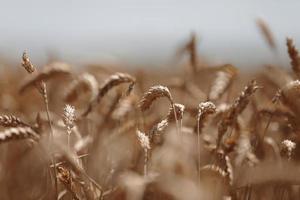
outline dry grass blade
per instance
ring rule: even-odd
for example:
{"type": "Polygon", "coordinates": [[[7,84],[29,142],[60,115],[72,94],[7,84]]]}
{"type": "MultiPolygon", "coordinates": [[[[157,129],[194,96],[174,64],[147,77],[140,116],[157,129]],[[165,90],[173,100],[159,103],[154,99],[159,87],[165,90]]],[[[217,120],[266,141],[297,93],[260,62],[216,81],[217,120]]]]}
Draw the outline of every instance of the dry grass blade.
{"type": "Polygon", "coordinates": [[[150,88],[143,96],[139,104],[139,106],[142,112],[143,112],[149,109],[153,102],[157,99],[162,97],[166,97],[170,102],[173,106],[173,100],[170,92],[168,88],[164,86],[158,85],[150,87],[150,88]]]}
{"type": "Polygon", "coordinates": [[[290,61],[293,71],[297,77],[298,78],[300,78],[300,58],[298,54],[298,50],[296,48],[293,43],[293,40],[291,38],[287,38],[286,43],[288,49],[288,53],[291,60],[291,63],[290,61]]]}
{"type": "Polygon", "coordinates": [[[29,79],[24,82],[20,88],[19,92],[22,93],[23,93],[29,88],[30,88],[43,81],[46,81],[53,78],[64,75],[70,75],[70,66],[64,63],[56,62],[54,63],[53,63],[44,67],[44,68],[41,72],[34,74],[33,75],[29,77],[29,79]]]}
{"type": "Polygon", "coordinates": [[[0,126],[8,127],[29,126],[29,125],[24,122],[19,118],[13,115],[0,115],[0,126]]]}
{"type": "Polygon", "coordinates": [[[235,76],[237,75],[237,68],[229,64],[227,64],[220,68],[220,71],[217,72],[217,75],[215,80],[210,90],[209,97],[210,100],[216,100],[220,98],[226,91],[230,86],[233,81],[235,76]]]}
{"type": "Polygon", "coordinates": [[[1,143],[6,142],[13,140],[28,139],[32,139],[37,140],[40,138],[39,134],[35,132],[32,128],[28,127],[13,127],[15,128],[10,128],[5,130],[1,132],[0,133],[0,141],[1,143]]]}
{"type": "Polygon", "coordinates": [[[272,33],[266,22],[261,19],[257,19],[256,22],[257,25],[261,33],[266,41],[268,45],[271,49],[275,50],[277,49],[275,41],[272,33]]]}

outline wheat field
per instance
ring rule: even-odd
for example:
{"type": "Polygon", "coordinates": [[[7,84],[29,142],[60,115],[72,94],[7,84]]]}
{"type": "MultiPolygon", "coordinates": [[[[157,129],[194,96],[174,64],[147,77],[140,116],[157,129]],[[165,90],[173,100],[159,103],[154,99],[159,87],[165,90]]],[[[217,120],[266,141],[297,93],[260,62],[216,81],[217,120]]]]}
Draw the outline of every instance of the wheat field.
{"type": "MultiPolygon", "coordinates": [[[[239,71],[238,67],[226,63],[216,66],[209,65],[198,57],[196,34],[184,46],[177,55],[185,55],[190,59],[179,68],[167,71],[139,70],[126,70],[122,67],[88,66],[79,69],[60,61],[52,61],[41,67],[34,66],[35,61],[30,59],[30,51],[20,56],[20,66],[3,68],[0,74],[0,199],[72,199],[81,200],[126,199],[130,200],[149,199],[191,200],[206,199],[242,200],[259,199],[300,199],[300,167],[299,163],[300,121],[300,57],[292,39],[288,38],[286,42],[287,50],[290,60],[289,67],[278,65],[266,65],[259,70],[245,72],[239,71]]],[[[278,51],[271,32],[263,21],[259,20],[257,24],[271,51],[276,55],[278,51]]]]}

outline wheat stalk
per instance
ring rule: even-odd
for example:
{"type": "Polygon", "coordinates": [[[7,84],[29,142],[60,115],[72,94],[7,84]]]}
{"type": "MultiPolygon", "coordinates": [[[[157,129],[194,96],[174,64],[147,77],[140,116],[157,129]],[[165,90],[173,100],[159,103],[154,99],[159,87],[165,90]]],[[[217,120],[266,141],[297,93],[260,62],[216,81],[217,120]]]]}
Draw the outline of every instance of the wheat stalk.
{"type": "MultiPolygon", "coordinates": [[[[44,101],[44,103],[46,110],[49,126],[50,130],[51,146],[52,149],[54,138],[52,123],[50,118],[49,109],[49,105],[48,100],[46,83],[41,79],[37,77],[40,77],[38,73],[33,76],[35,78],[33,78],[28,79],[32,81],[30,81],[22,87],[21,88],[20,92],[22,92],[27,88],[32,85],[36,86],[37,89],[42,96],[44,101]]],[[[54,166],[54,173],[55,191],[55,197],[57,200],[58,194],[57,175],[56,168],[54,166]]],[[[42,77],[46,75],[50,75],[51,69],[55,69],[58,67],[54,67],[57,65],[52,65],[47,67],[44,71],[44,75],[40,75],[42,77]]],[[[22,57],[24,65],[29,65],[28,62],[30,62],[29,59],[25,53],[25,57],[23,53],[23,57],[22,57]]],[[[51,153],[51,159],[52,165],[56,166],[55,165],[56,163],[55,158],[52,153],[52,150],[51,153]]],[[[27,73],[32,73],[32,70],[29,69],[30,66],[26,66],[25,69],[29,72],[27,73]]],[[[65,65],[59,65],[60,67],[63,66],[64,69],[66,69],[65,65]]]]}

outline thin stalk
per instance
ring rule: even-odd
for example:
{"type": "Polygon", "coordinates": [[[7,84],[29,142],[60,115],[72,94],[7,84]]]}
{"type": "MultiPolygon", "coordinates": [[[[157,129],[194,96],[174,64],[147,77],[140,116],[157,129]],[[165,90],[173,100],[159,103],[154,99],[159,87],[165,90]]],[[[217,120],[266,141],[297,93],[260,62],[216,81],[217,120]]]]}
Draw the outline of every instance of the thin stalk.
{"type": "Polygon", "coordinates": [[[197,142],[198,158],[198,181],[200,185],[200,127],[199,122],[200,118],[198,116],[197,123],[197,142]]]}
{"type": "Polygon", "coordinates": [[[148,173],[148,149],[144,149],[144,176],[146,177],[148,173]]]}
{"type": "MultiPolygon", "coordinates": [[[[52,125],[51,119],[50,118],[49,109],[49,105],[47,93],[47,87],[45,82],[42,82],[43,97],[44,103],[46,110],[47,115],[48,123],[50,130],[50,141],[51,161],[53,166],[56,166],[56,163],[55,158],[53,154],[53,150],[54,136],[52,125]]],[[[57,178],[57,174],[56,167],[54,167],[54,171],[55,177],[54,176],[55,188],[55,197],[57,200],[58,194],[58,189],[57,178]]]]}

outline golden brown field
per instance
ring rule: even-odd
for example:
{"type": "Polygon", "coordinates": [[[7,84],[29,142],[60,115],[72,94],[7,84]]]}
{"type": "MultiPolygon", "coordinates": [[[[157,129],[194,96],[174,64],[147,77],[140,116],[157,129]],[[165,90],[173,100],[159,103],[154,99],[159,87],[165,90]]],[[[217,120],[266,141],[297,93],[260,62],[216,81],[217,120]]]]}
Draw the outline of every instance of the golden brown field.
{"type": "MultiPolygon", "coordinates": [[[[68,64],[60,61],[50,62],[43,67],[36,67],[28,52],[19,57],[21,65],[16,68],[2,68],[0,75],[0,142],[0,199],[78,199],[82,200],[111,199],[126,199],[130,200],[149,199],[176,199],[180,200],[217,199],[247,200],[254,199],[300,199],[299,155],[300,131],[300,80],[300,58],[292,40],[287,38],[287,53],[290,57],[290,67],[265,65],[261,70],[252,72],[239,72],[238,68],[230,64],[212,66],[199,59],[196,47],[196,38],[193,34],[192,38],[178,53],[188,55],[190,61],[178,68],[167,71],[148,71],[144,69],[126,71],[123,67],[90,66],[75,69],[68,64]]],[[[271,50],[276,54],[276,45],[269,30],[260,20],[258,24],[271,50]]]]}

